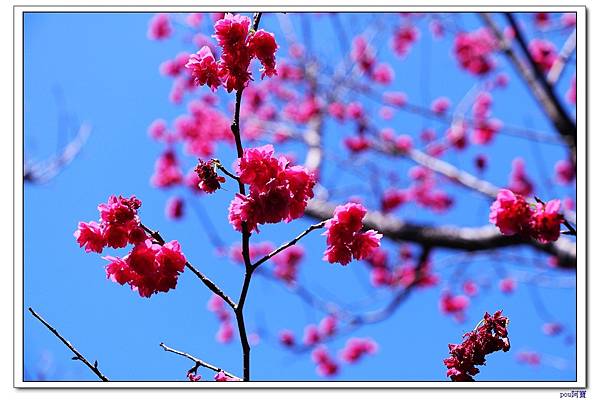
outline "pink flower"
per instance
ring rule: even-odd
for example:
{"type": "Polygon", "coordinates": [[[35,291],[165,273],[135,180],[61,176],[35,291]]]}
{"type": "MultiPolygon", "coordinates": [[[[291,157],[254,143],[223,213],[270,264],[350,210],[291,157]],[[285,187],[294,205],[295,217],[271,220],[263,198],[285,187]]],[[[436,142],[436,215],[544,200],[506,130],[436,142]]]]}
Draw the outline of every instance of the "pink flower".
{"type": "Polygon", "coordinates": [[[551,68],[558,56],[555,47],[553,43],[549,41],[540,39],[533,39],[528,46],[529,51],[534,61],[543,72],[548,72],[551,68]]]}
{"type": "Polygon", "coordinates": [[[467,144],[467,124],[463,121],[455,123],[446,131],[446,136],[451,145],[455,148],[460,150],[465,148],[467,144]]]}
{"type": "Polygon", "coordinates": [[[541,362],[541,357],[538,353],[530,351],[522,351],[518,353],[517,353],[516,357],[518,362],[535,366],[539,365],[541,362]]]}
{"type": "Polygon", "coordinates": [[[356,62],[362,72],[370,72],[374,64],[375,60],[374,55],[374,51],[372,48],[367,42],[363,36],[356,36],[353,41],[352,46],[351,56],[352,60],[356,62]]]}
{"type": "Polygon", "coordinates": [[[216,336],[216,340],[221,343],[230,343],[233,338],[234,331],[233,326],[228,320],[222,322],[218,331],[217,332],[216,336]]]}
{"type": "Polygon", "coordinates": [[[509,188],[513,192],[523,196],[528,196],[532,194],[534,189],[533,184],[531,180],[527,175],[525,169],[525,161],[521,158],[514,158],[512,165],[512,169],[510,177],[509,188]]]}
{"type": "Polygon", "coordinates": [[[167,38],[171,35],[172,31],[170,20],[168,15],[163,13],[155,15],[150,21],[147,34],[149,39],[156,40],[162,40],[167,38]]]}
{"type": "Polygon", "coordinates": [[[280,332],[279,336],[279,340],[281,344],[287,347],[291,347],[295,345],[295,337],[292,331],[288,330],[284,330],[280,332]]]}
{"type": "Polygon", "coordinates": [[[359,102],[352,102],[348,104],[346,109],[347,115],[351,118],[356,120],[360,119],[364,117],[364,110],[362,104],[359,102]]]}
{"type": "Polygon", "coordinates": [[[464,318],[464,312],[469,305],[470,301],[468,297],[463,295],[453,295],[448,292],[443,293],[439,303],[440,309],[443,313],[453,315],[458,321],[462,321],[464,318]]]}
{"type": "Polygon", "coordinates": [[[356,203],[349,203],[335,208],[333,217],[325,223],[326,230],[324,234],[327,238],[327,249],[325,253],[324,259],[331,263],[338,262],[343,265],[348,264],[352,258],[359,260],[367,258],[374,251],[379,247],[382,235],[373,230],[365,232],[359,232],[362,228],[362,221],[367,211],[365,207],[356,203]]]}
{"type": "Polygon", "coordinates": [[[378,346],[376,342],[371,339],[367,338],[350,338],[346,343],[345,347],[341,350],[340,355],[341,359],[348,363],[355,363],[366,354],[373,354],[378,351],[378,346]]]}
{"type": "Polygon", "coordinates": [[[184,210],[184,200],[180,197],[171,197],[167,202],[166,206],[165,211],[167,218],[175,220],[179,219],[183,216],[184,210]]]}
{"type": "Polygon", "coordinates": [[[406,105],[407,100],[407,96],[405,93],[399,92],[386,92],[384,93],[383,94],[383,100],[387,103],[398,107],[402,107],[406,105]]]}
{"type": "Polygon", "coordinates": [[[546,243],[556,241],[560,235],[561,224],[564,220],[563,215],[559,212],[561,205],[560,200],[549,200],[546,204],[538,203],[536,205],[536,209],[531,217],[531,236],[542,243],[546,243]]]}
{"type": "Polygon", "coordinates": [[[494,62],[491,56],[496,47],[496,42],[492,34],[487,29],[483,28],[476,31],[465,33],[460,33],[456,35],[454,46],[454,53],[462,68],[475,75],[484,75],[494,68],[494,62]]]}
{"type": "Polygon", "coordinates": [[[382,211],[386,213],[394,210],[408,201],[410,197],[407,191],[392,188],[385,190],[381,201],[381,205],[382,211]]]}
{"type": "Polygon", "coordinates": [[[492,205],[489,217],[489,221],[497,226],[503,235],[513,235],[515,234],[528,235],[530,228],[530,219],[532,215],[532,209],[523,196],[516,194],[506,188],[499,191],[496,199],[492,205]]]}
{"type": "Polygon", "coordinates": [[[319,331],[321,336],[325,337],[333,335],[336,332],[337,328],[337,319],[335,315],[328,315],[321,320],[319,324],[319,331]]]}
{"type": "Polygon", "coordinates": [[[189,60],[185,65],[191,72],[191,74],[197,85],[208,85],[214,93],[221,84],[219,77],[218,65],[209,47],[204,45],[197,53],[189,56],[189,60]]]}
{"type": "Polygon", "coordinates": [[[107,278],[122,285],[128,283],[133,291],[137,291],[140,296],[147,297],[159,292],[166,292],[176,287],[179,274],[183,272],[186,261],[178,242],[172,241],[161,245],[154,243],[150,240],[145,240],[137,243],[128,255],[123,258],[119,258],[108,256],[104,258],[110,262],[106,267],[107,278]]]}
{"type": "Polygon", "coordinates": [[[311,354],[313,360],[317,365],[317,373],[322,376],[331,376],[337,374],[339,367],[335,361],[324,346],[320,346],[315,348],[311,354]]]}
{"type": "Polygon", "coordinates": [[[261,63],[263,67],[261,77],[267,76],[270,77],[277,74],[276,68],[275,53],[277,51],[278,47],[273,34],[260,29],[251,36],[249,40],[249,47],[251,52],[261,63]]]}
{"type": "Polygon", "coordinates": [[[249,32],[250,22],[251,24],[250,18],[240,15],[234,15],[230,13],[226,13],[221,19],[217,20],[214,27],[215,29],[215,37],[219,45],[225,49],[231,49],[242,44],[244,44],[249,32]]]}
{"type": "Polygon", "coordinates": [[[345,108],[343,104],[339,102],[332,102],[328,107],[328,111],[330,115],[340,121],[343,121],[345,118],[345,108]]]}
{"type": "Polygon", "coordinates": [[[516,281],[509,277],[502,279],[499,283],[499,287],[501,291],[502,292],[508,294],[513,293],[516,288],[516,281]]]}
{"type": "Polygon", "coordinates": [[[433,101],[431,105],[431,109],[434,113],[438,114],[442,114],[446,113],[451,104],[449,99],[445,97],[439,97],[433,101]]]}
{"type": "Polygon", "coordinates": [[[89,223],[79,222],[78,227],[74,234],[78,244],[82,247],[85,246],[85,252],[92,252],[101,253],[106,245],[106,242],[102,233],[100,225],[97,222],[91,221],[89,223]]]}
{"type": "Polygon", "coordinates": [[[308,346],[313,345],[317,343],[321,340],[318,328],[316,325],[309,325],[305,327],[304,334],[303,343],[308,346]]]}
{"type": "Polygon", "coordinates": [[[370,143],[369,139],[364,136],[352,136],[348,137],[344,140],[344,144],[347,149],[354,153],[359,153],[366,150],[370,147],[370,143]]]}
{"type": "Polygon", "coordinates": [[[390,65],[386,63],[381,63],[376,66],[373,71],[371,76],[374,81],[381,84],[386,85],[390,84],[394,78],[394,71],[390,65]]]}
{"type": "Polygon", "coordinates": [[[563,331],[564,327],[561,324],[553,322],[549,322],[544,324],[543,323],[542,329],[543,333],[549,336],[554,336],[559,334],[563,331]]]}
{"type": "Polygon", "coordinates": [[[274,273],[280,279],[288,283],[294,282],[296,279],[297,271],[297,267],[304,255],[304,251],[300,245],[294,245],[272,257],[272,261],[275,266],[274,273]]]}
{"type": "Polygon", "coordinates": [[[214,376],[214,380],[219,382],[228,381],[237,381],[239,380],[231,377],[230,377],[223,372],[224,371],[220,371],[214,376]]]}
{"type": "Polygon", "coordinates": [[[261,147],[245,149],[235,168],[242,183],[250,185],[259,190],[265,189],[268,183],[269,183],[282,172],[285,167],[286,160],[280,159],[274,157],[274,149],[272,145],[268,144],[261,147]]]}
{"type": "Polygon", "coordinates": [[[478,287],[476,283],[470,280],[468,280],[464,282],[463,286],[463,290],[466,295],[470,297],[471,297],[475,296],[478,292],[478,287]]]}
{"type": "Polygon", "coordinates": [[[502,122],[496,119],[487,119],[485,120],[480,120],[476,121],[473,131],[472,139],[473,143],[480,145],[484,145],[491,142],[495,136],[498,131],[502,128],[502,122]]]}
{"type": "Polygon", "coordinates": [[[199,179],[198,187],[205,192],[210,194],[221,188],[220,184],[225,182],[225,178],[217,175],[216,168],[214,161],[212,160],[205,162],[201,160],[198,160],[198,163],[194,170],[196,173],[199,179]]]}
{"type": "Polygon", "coordinates": [[[201,380],[201,375],[193,373],[194,372],[190,371],[187,373],[187,377],[189,381],[196,382],[201,380]]]}
{"type": "Polygon", "coordinates": [[[258,230],[258,224],[275,223],[284,221],[288,222],[303,215],[307,202],[313,195],[313,188],[316,182],[314,175],[301,166],[289,166],[289,161],[283,157],[275,158],[272,145],[267,145],[262,147],[246,149],[241,159],[239,159],[235,168],[242,182],[250,185],[250,193],[246,196],[236,195],[229,208],[229,220],[236,230],[241,230],[242,221],[246,222],[249,230],[258,230]]]}
{"type": "Polygon", "coordinates": [[[412,149],[413,145],[412,137],[408,135],[402,134],[404,135],[400,135],[396,138],[395,145],[396,150],[402,153],[404,153],[408,152],[412,149]]]}
{"type": "Polygon", "coordinates": [[[396,29],[393,35],[392,42],[392,47],[398,56],[402,57],[406,55],[410,50],[413,44],[419,37],[419,32],[416,27],[408,25],[407,26],[403,26],[396,29]]]}
{"type": "Polygon", "coordinates": [[[570,183],[575,177],[575,169],[572,163],[568,160],[559,160],[555,165],[556,181],[561,184],[565,185],[570,183]]]}
{"type": "Polygon", "coordinates": [[[149,127],[148,132],[151,137],[156,140],[163,138],[165,136],[167,129],[166,121],[162,119],[158,119],[154,121],[153,121],[149,127]]]}
{"type": "Polygon", "coordinates": [[[181,183],[183,179],[183,174],[179,166],[179,163],[175,154],[172,150],[167,150],[155,161],[155,170],[151,180],[152,185],[159,188],[167,188],[181,183]]]}

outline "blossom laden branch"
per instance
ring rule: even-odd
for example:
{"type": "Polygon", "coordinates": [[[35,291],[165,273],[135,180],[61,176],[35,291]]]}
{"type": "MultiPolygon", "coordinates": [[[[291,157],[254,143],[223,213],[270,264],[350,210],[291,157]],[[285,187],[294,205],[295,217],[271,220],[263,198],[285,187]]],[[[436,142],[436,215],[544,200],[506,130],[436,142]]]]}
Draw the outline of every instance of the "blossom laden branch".
{"type": "Polygon", "coordinates": [[[96,361],[92,364],[67,340],[51,325],[46,321],[36,312],[30,307],[28,309],[31,314],[37,319],[57,337],[68,349],[76,355],[71,359],[80,361],[84,364],[101,380],[106,382],[110,380],[98,369],[98,361],[96,361]]]}
{"type": "MultiPolygon", "coordinates": [[[[411,242],[429,246],[459,250],[476,251],[482,251],[520,245],[527,245],[557,257],[559,266],[568,269],[576,267],[576,244],[564,238],[560,238],[554,243],[540,243],[534,240],[525,239],[518,236],[505,236],[498,232],[496,227],[490,225],[479,227],[433,226],[408,222],[376,211],[369,211],[364,220],[364,226],[368,229],[374,229],[383,234],[386,239],[401,242],[411,242]]],[[[307,216],[320,220],[328,219],[332,217],[334,213],[335,205],[323,200],[314,199],[309,202],[305,212],[307,216]]]]}

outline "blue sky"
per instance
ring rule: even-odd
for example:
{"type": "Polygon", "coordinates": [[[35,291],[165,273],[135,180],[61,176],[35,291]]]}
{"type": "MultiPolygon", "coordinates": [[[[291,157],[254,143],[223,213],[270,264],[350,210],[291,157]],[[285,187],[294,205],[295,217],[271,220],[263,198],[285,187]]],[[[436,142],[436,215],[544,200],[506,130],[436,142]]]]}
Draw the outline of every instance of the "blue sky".
{"type": "MultiPolygon", "coordinates": [[[[101,370],[113,380],[184,380],[190,362],[159,348],[160,341],[241,375],[241,353],[237,339],[225,346],[214,341],[218,320],[205,307],[210,294],[189,271],[181,276],[176,290],[147,299],[104,278],[104,259],[79,249],[72,235],[79,221],[97,219],[96,206],[112,194],[137,195],[143,202],[140,214],[145,224],[157,228],[168,239],[178,239],[188,259],[237,298],[242,280],[242,268],[217,255],[195,211],[207,212],[220,237],[229,244],[240,240],[227,222],[226,210],[235,187],[195,199],[183,221],[171,222],[164,215],[165,200],[178,191],[166,192],[150,187],[154,161],[163,149],[146,135],[148,125],[157,117],[170,121],[186,110],[167,101],[172,81],[159,75],[158,64],[182,50],[196,51],[180,28],[177,36],[159,44],[145,38],[150,14],[27,13],[24,22],[25,52],[25,155],[38,160],[51,156],[64,139],[59,136],[57,90],[61,92],[74,123],[87,120],[94,129],[85,147],[71,165],[47,185],[25,185],[24,248],[24,308],[33,307],[64,334],[87,357],[98,360],[101,370]]],[[[477,380],[575,380],[575,345],[567,342],[575,333],[574,273],[547,270],[544,256],[525,249],[511,249],[511,256],[540,258],[542,266],[513,262],[510,257],[479,257],[467,263],[450,262],[448,251],[435,251],[432,265],[442,281],[438,286],[415,292],[388,321],[358,329],[354,336],[375,338],[381,350],[355,365],[343,365],[338,380],[444,380],[447,343],[457,343],[464,332],[474,327],[484,312],[502,309],[512,319],[509,329],[513,350],[506,354],[492,354],[477,380]],[[440,291],[460,281],[464,275],[483,283],[481,293],[473,299],[463,325],[438,312],[440,291]],[[502,275],[548,277],[539,286],[522,281],[513,295],[500,294],[496,283],[502,275]],[[543,364],[537,367],[518,364],[514,355],[522,349],[541,352],[543,364]],[[543,335],[540,327],[547,318],[565,324],[567,332],[555,338],[543,335]]],[[[296,355],[281,348],[276,339],[278,331],[286,327],[301,336],[305,325],[319,321],[324,314],[306,305],[280,285],[258,276],[254,277],[247,306],[248,329],[262,337],[252,351],[253,380],[319,380],[309,354],[296,355]]],[[[440,94],[457,103],[477,80],[460,69],[451,54],[451,39],[433,40],[424,21],[419,22],[421,38],[402,61],[390,51],[387,40],[380,40],[379,60],[390,62],[396,71],[392,89],[406,92],[413,103],[427,105],[440,94]]],[[[474,155],[487,152],[491,164],[484,177],[499,186],[506,184],[512,158],[523,156],[541,198],[574,196],[574,188],[547,184],[555,162],[565,157],[564,148],[499,134],[490,148],[471,146],[462,154],[450,153],[444,159],[472,172],[474,155]]],[[[391,294],[369,288],[367,267],[358,261],[345,268],[320,261],[325,239],[316,233],[302,240],[308,255],[300,267],[300,282],[321,296],[355,307],[376,296],[364,309],[375,309],[391,294]]],[[[41,372],[49,380],[94,380],[94,376],[81,364],[70,360],[70,352],[28,314],[24,318],[24,349],[25,379],[38,380],[41,372]]],[[[498,55],[499,67],[510,75],[510,87],[494,93],[493,114],[506,123],[555,134],[521,81],[498,55]]],[[[448,214],[441,216],[409,204],[395,213],[411,221],[480,226],[486,224],[489,201],[468,191],[445,184],[458,203],[448,214]]],[[[334,62],[341,54],[328,15],[289,15],[299,33],[310,24],[309,49],[322,60],[334,62]]],[[[430,127],[442,133],[444,124],[399,111],[392,121],[375,120],[417,138],[421,128],[430,127]]],[[[349,38],[376,20],[388,30],[402,21],[398,15],[353,14],[340,16],[349,38]]],[[[254,241],[282,242],[303,230],[312,221],[302,218],[291,223],[265,227],[254,241]]],[[[339,139],[351,133],[351,127],[330,123],[325,133],[327,149],[347,158],[339,139]]],[[[332,164],[325,165],[324,181],[343,185],[358,182],[332,164]]],[[[266,14],[260,26],[282,37],[276,16],[266,14]]],[[[459,15],[457,20],[467,31],[481,24],[475,15],[459,15]]],[[[412,164],[405,160],[391,162],[369,157],[404,174],[412,164]]],[[[571,64],[556,89],[562,99],[567,89],[575,66],[571,64]]],[[[227,166],[233,161],[233,149],[222,145],[217,154],[227,166]]],[[[348,337],[341,337],[327,345],[334,354],[340,350],[348,337]]],[[[567,35],[554,32],[544,34],[559,47],[567,35]]],[[[206,17],[201,27],[205,34],[212,32],[206,17]]],[[[281,58],[287,53],[285,41],[279,40],[281,58]]],[[[366,102],[369,111],[377,113],[376,105],[366,102]]],[[[383,243],[385,247],[395,252],[394,243],[383,243]]],[[[520,18],[530,26],[530,14],[520,18]]],[[[201,372],[209,380],[213,373],[201,372]]],[[[293,144],[281,150],[295,150],[293,144]]],[[[186,158],[188,168],[194,159],[186,158]]]]}

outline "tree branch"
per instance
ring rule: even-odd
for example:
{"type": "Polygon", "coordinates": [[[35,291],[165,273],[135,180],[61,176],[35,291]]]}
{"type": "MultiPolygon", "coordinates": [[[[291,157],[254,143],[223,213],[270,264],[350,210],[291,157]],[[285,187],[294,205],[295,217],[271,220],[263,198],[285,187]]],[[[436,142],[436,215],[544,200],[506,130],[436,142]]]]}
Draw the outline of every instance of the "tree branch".
{"type": "MultiPolygon", "coordinates": [[[[190,262],[186,260],[185,266],[191,271],[204,283],[207,288],[220,297],[231,307],[235,309],[236,304],[229,296],[225,294],[223,290],[201,272],[193,266],[190,262]]],[[[163,245],[165,244],[165,241],[158,231],[154,231],[149,228],[143,224],[140,223],[140,225],[158,244],[163,245]]]]}
{"type": "Polygon", "coordinates": [[[499,27],[488,13],[482,13],[481,15],[484,21],[494,34],[499,42],[500,48],[507,56],[519,74],[525,82],[549,119],[570,149],[571,160],[576,166],[576,126],[561,105],[545,77],[533,60],[520,30],[511,14],[507,13],[506,15],[509,22],[514,31],[517,42],[521,48],[529,62],[529,65],[518,56],[504,37],[503,33],[499,27]]]}
{"type": "Polygon", "coordinates": [[[234,379],[241,380],[241,379],[227,371],[219,367],[213,365],[193,356],[189,354],[169,347],[162,342],[161,341],[160,347],[164,349],[166,352],[170,352],[181,356],[187,358],[192,361],[198,366],[201,366],[208,369],[212,370],[216,372],[223,372],[227,376],[234,379]]]}
{"type": "MultiPolygon", "coordinates": [[[[576,268],[576,244],[567,239],[561,237],[556,242],[543,244],[531,239],[527,239],[516,236],[504,236],[494,226],[470,227],[444,226],[436,226],[424,225],[407,222],[392,216],[375,211],[369,211],[365,217],[363,224],[366,229],[374,229],[383,234],[386,239],[399,242],[411,242],[432,247],[438,247],[457,250],[480,251],[522,245],[529,246],[557,257],[559,266],[566,269],[576,268]]],[[[335,205],[326,201],[314,199],[309,202],[305,211],[305,215],[318,220],[325,220],[333,217],[335,205]]]]}
{"type": "Polygon", "coordinates": [[[322,228],[325,226],[326,221],[321,221],[321,222],[314,224],[310,226],[305,230],[293,239],[277,248],[254,263],[252,267],[253,271],[257,268],[262,264],[270,259],[277,254],[292,246],[305,236],[314,230],[322,228]]]}
{"type": "Polygon", "coordinates": [[[80,361],[84,364],[99,378],[103,381],[110,381],[98,368],[98,361],[95,361],[93,365],[66,339],[51,325],[47,322],[38,314],[30,307],[28,309],[33,316],[37,319],[57,337],[61,340],[61,342],[71,350],[76,356],[71,359],[80,361]]]}

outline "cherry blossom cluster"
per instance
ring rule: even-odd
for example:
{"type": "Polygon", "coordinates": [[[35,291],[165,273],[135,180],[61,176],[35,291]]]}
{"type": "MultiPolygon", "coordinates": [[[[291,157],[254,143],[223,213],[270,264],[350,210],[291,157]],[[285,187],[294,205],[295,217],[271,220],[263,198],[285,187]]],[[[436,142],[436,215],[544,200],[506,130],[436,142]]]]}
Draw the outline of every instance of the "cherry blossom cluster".
{"type": "Polygon", "coordinates": [[[258,148],[247,148],[234,167],[241,183],[249,185],[249,195],[236,194],[229,207],[229,221],[236,230],[241,231],[243,221],[250,232],[254,231],[258,232],[258,225],[284,221],[289,222],[302,216],[308,200],[313,197],[313,188],[316,182],[314,175],[301,166],[291,166],[287,158],[283,157],[275,158],[273,146],[269,144],[258,148]]]}
{"type": "Polygon", "coordinates": [[[213,193],[217,190],[221,188],[221,183],[225,183],[225,178],[218,175],[216,171],[216,160],[211,160],[206,162],[198,159],[198,163],[194,170],[197,173],[199,181],[198,186],[200,189],[206,193],[213,193]]]}
{"type": "Polygon", "coordinates": [[[503,188],[498,194],[497,198],[492,205],[489,217],[490,222],[496,225],[504,235],[513,235],[517,234],[526,237],[530,237],[542,243],[556,241],[560,235],[561,224],[564,222],[564,218],[560,211],[561,204],[559,200],[552,200],[545,203],[538,202],[534,205],[529,204],[524,197],[509,190],[503,188]]]}
{"type": "Polygon", "coordinates": [[[270,77],[277,74],[276,68],[275,53],[278,47],[273,34],[262,30],[250,31],[251,20],[247,16],[228,14],[215,23],[215,37],[222,50],[220,60],[216,60],[209,46],[203,46],[197,53],[190,56],[185,68],[190,69],[196,84],[209,86],[214,92],[222,84],[228,92],[235,90],[243,90],[252,78],[249,69],[250,63],[253,58],[257,58],[262,64],[262,77],[266,76],[270,77]]]}
{"type": "Polygon", "coordinates": [[[74,235],[81,248],[85,246],[86,253],[92,251],[101,253],[105,247],[121,248],[131,244],[135,247],[123,258],[109,256],[103,257],[111,263],[106,266],[107,277],[112,280],[122,285],[127,284],[142,297],[148,297],[159,292],[166,292],[176,287],[179,274],[183,272],[186,264],[186,259],[177,240],[162,244],[154,242],[146,234],[141,226],[137,212],[142,202],[133,196],[129,198],[110,196],[108,203],[98,205],[100,213],[100,223],[92,221],[88,223],[80,222],[74,235]]]}
{"type": "Polygon", "coordinates": [[[495,64],[492,58],[492,54],[496,48],[496,41],[491,32],[484,27],[475,31],[469,32],[461,32],[456,35],[454,46],[454,54],[459,62],[460,66],[472,74],[477,75],[482,75],[486,74],[494,68],[495,64]]]}
{"type": "Polygon", "coordinates": [[[465,318],[464,312],[469,305],[470,301],[468,297],[464,295],[454,295],[447,291],[442,294],[439,304],[440,309],[444,314],[448,314],[453,316],[457,322],[463,322],[465,318]]]}
{"type": "Polygon", "coordinates": [[[450,355],[451,356],[445,359],[444,363],[448,369],[447,375],[452,381],[463,382],[469,382],[474,381],[473,377],[480,372],[476,366],[485,364],[487,355],[500,350],[505,352],[510,349],[510,345],[507,328],[509,322],[508,318],[502,315],[502,311],[497,311],[492,315],[485,313],[482,323],[472,331],[465,334],[462,344],[448,344],[450,355]]]}
{"type": "Polygon", "coordinates": [[[362,222],[367,212],[366,208],[360,204],[356,203],[346,203],[335,208],[333,217],[326,222],[325,226],[326,230],[323,235],[327,237],[327,247],[323,259],[331,263],[339,263],[346,266],[353,258],[359,260],[368,258],[380,245],[380,239],[384,236],[373,230],[369,230],[365,232],[361,232],[363,226],[362,222]]]}

